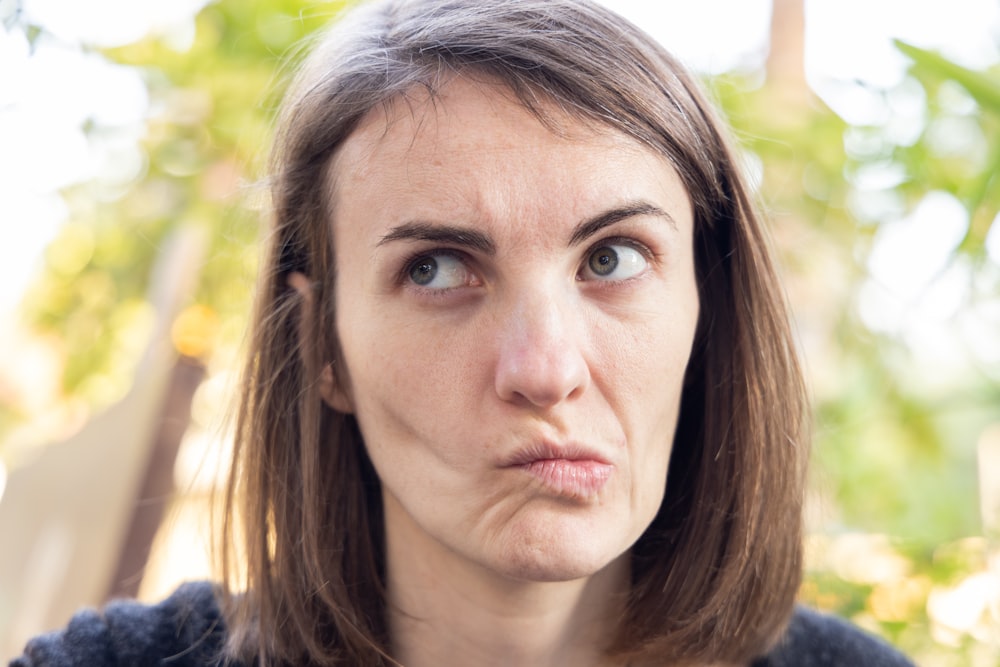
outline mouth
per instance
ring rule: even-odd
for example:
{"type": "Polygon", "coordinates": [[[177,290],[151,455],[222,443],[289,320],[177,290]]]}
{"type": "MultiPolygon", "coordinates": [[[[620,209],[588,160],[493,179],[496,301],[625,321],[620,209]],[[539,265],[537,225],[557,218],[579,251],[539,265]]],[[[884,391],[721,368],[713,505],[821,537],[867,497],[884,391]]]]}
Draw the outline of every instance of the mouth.
{"type": "Polygon", "coordinates": [[[543,444],[519,451],[501,467],[522,470],[540,483],[543,488],[557,496],[572,499],[588,499],[596,496],[609,480],[614,470],[613,464],[598,453],[591,450],[573,445],[560,447],[548,444],[543,444]]]}

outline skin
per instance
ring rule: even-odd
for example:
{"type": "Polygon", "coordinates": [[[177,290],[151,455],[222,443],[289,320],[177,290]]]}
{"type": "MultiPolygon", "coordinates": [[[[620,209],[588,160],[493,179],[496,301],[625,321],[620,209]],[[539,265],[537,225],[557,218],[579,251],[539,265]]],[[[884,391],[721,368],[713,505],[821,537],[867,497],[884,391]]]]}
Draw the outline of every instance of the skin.
{"type": "Polygon", "coordinates": [[[498,85],[456,76],[432,101],[420,91],[366,116],[333,159],[330,181],[337,274],[337,329],[345,361],[323,393],[331,406],[355,413],[384,492],[391,633],[397,658],[409,667],[446,664],[595,665],[620,615],[628,576],[627,553],[660,508],[685,373],[699,311],[692,248],[692,209],[680,179],[663,158],[618,132],[587,126],[551,108],[559,133],[544,126],[498,85]],[[557,473],[547,476],[510,462],[532,457],[556,460],[557,473]],[[618,265],[606,276],[598,273],[601,257],[617,257],[618,265]]]}

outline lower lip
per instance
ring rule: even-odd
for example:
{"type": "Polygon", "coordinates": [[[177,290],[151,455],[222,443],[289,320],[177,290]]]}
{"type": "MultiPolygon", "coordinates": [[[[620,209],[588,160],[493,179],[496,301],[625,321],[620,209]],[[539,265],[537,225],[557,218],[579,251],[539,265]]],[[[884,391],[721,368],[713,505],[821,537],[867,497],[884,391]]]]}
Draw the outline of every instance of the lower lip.
{"type": "Polygon", "coordinates": [[[541,482],[545,487],[563,497],[584,499],[594,496],[604,487],[611,475],[613,468],[610,464],[594,460],[548,459],[541,459],[520,466],[541,482]]]}

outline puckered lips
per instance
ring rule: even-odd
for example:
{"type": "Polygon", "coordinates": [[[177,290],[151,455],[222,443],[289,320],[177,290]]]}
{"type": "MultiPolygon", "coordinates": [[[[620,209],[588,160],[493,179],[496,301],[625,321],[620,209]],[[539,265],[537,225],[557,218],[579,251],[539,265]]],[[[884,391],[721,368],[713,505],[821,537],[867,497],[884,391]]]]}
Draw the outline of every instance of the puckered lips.
{"type": "Polygon", "coordinates": [[[595,450],[576,443],[561,444],[548,441],[542,441],[519,450],[501,464],[502,468],[523,470],[527,474],[533,477],[541,484],[542,488],[559,497],[583,500],[594,498],[605,485],[613,473],[614,467],[610,460],[595,450]]]}

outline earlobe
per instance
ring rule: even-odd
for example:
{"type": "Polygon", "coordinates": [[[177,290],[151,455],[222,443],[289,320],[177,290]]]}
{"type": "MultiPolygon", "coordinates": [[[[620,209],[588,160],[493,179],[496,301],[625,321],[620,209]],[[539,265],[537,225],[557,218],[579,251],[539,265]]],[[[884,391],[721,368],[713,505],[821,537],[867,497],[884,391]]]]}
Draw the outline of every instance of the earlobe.
{"type": "MultiPolygon", "coordinates": [[[[321,371],[319,381],[319,389],[320,395],[324,402],[332,408],[342,413],[349,414],[353,413],[353,405],[348,394],[344,389],[334,373],[332,363],[327,363],[321,371]]],[[[303,307],[301,328],[299,333],[300,339],[300,350],[306,350],[308,332],[312,330],[313,294],[309,279],[302,272],[295,272],[288,274],[287,283],[301,296],[303,307]]],[[[305,363],[307,368],[310,364],[305,363]]]]}

